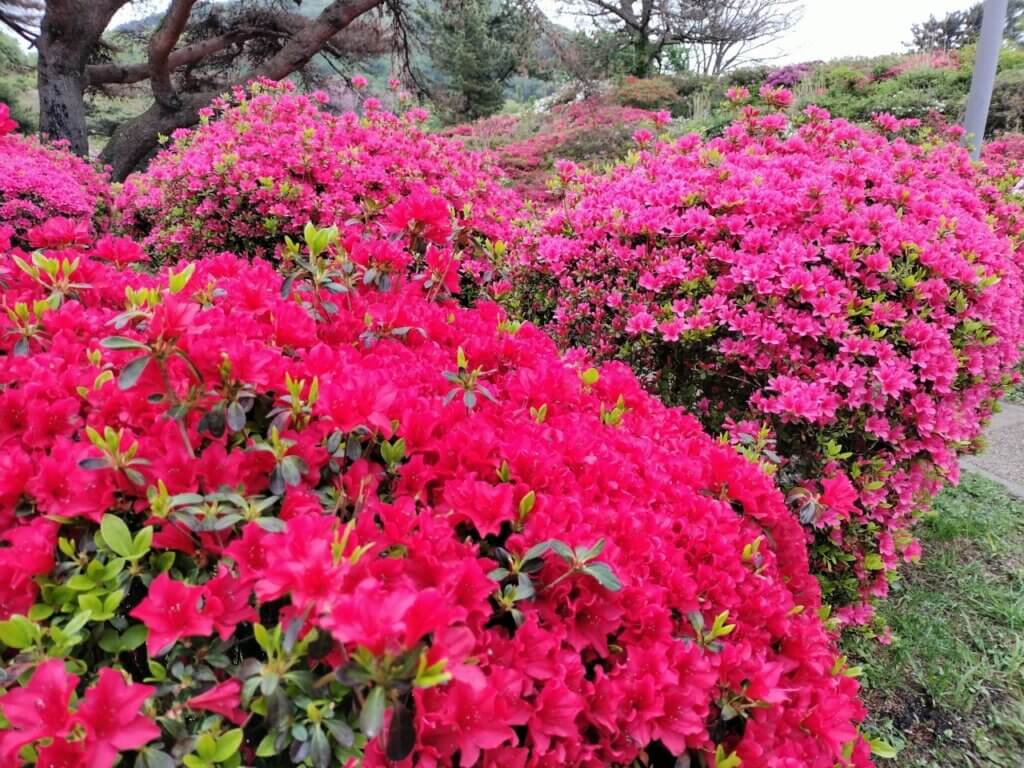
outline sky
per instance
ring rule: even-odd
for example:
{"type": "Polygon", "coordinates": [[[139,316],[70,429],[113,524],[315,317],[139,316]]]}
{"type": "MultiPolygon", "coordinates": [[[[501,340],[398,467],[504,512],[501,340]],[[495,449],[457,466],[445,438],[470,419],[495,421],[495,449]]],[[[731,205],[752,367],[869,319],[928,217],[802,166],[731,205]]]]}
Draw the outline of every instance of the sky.
{"type": "Polygon", "coordinates": [[[941,17],[950,11],[962,10],[974,4],[969,0],[805,0],[802,20],[779,43],[777,52],[783,62],[823,60],[853,56],[871,56],[905,51],[907,42],[911,39],[911,26],[932,16],[941,17]]]}
{"type": "MultiPolygon", "coordinates": [[[[911,36],[910,29],[913,24],[927,19],[930,14],[940,17],[951,11],[960,10],[973,6],[973,0],[805,0],[801,21],[783,37],[771,52],[766,48],[765,55],[780,63],[824,60],[853,56],[870,56],[904,51],[911,36]]],[[[571,24],[572,16],[565,13],[563,0],[538,0],[547,13],[563,23],[571,24]]]]}
{"type": "MultiPolygon", "coordinates": [[[[773,46],[764,50],[763,55],[773,62],[783,63],[830,59],[853,56],[870,56],[904,51],[910,38],[910,29],[913,24],[927,19],[930,14],[939,17],[951,11],[964,9],[973,5],[973,0],[804,0],[803,14],[800,22],[773,46]]],[[[159,0],[144,0],[122,10],[115,21],[124,21],[157,10],[166,3],[159,0]]],[[[565,12],[565,0],[537,0],[545,12],[558,21],[571,26],[573,17],[565,12]]]]}

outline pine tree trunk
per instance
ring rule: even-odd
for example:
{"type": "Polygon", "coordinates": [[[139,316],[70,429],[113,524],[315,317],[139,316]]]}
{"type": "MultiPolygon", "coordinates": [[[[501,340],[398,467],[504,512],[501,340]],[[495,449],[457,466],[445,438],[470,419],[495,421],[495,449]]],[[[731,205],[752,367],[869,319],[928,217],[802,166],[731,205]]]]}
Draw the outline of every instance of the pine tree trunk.
{"type": "Polygon", "coordinates": [[[199,109],[209,104],[217,93],[181,94],[178,109],[170,110],[155,101],[144,113],[122,123],[114,132],[100,156],[101,162],[111,166],[114,181],[122,181],[145,162],[159,147],[159,135],[171,135],[174,130],[195,125],[198,121],[199,109]]]}
{"type": "Polygon", "coordinates": [[[88,155],[88,139],[84,103],[85,65],[94,42],[83,35],[75,34],[77,25],[48,13],[42,22],[38,48],[37,80],[40,108],[40,132],[43,137],[53,140],[67,140],[75,153],[84,156],[88,155]]]}

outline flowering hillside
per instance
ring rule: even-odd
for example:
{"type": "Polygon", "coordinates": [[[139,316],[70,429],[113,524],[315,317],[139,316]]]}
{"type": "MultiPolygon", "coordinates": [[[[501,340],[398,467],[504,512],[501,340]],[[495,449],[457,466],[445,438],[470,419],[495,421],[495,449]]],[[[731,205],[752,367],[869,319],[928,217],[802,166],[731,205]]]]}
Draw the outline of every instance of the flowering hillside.
{"type": "MultiPolygon", "coordinates": [[[[977,441],[1020,356],[1024,288],[1011,244],[1022,220],[1010,183],[1021,161],[1013,138],[993,147],[982,169],[937,136],[899,138],[911,124],[884,115],[870,131],[811,109],[799,127],[749,106],[721,138],[666,140],[667,113],[617,111],[630,144],[622,164],[601,172],[586,149],[573,164],[561,151],[591,137],[586,107],[558,112],[566,132],[523,138],[524,175],[505,176],[511,155],[470,152],[458,139],[425,134],[419,110],[393,116],[368,99],[363,115],[328,113],[320,98],[264,81],[219,102],[114,195],[101,174],[62,151],[18,136],[0,113],[0,160],[11,168],[0,194],[0,767],[399,766],[403,768],[679,768],[854,768],[893,751],[866,726],[857,675],[835,644],[839,625],[866,621],[900,561],[917,557],[911,524],[977,441]],[[556,173],[540,195],[536,171],[550,164],[556,173]]],[[[759,96],[775,109],[789,106],[790,92],[766,86],[759,96]]],[[[495,122],[495,148],[518,129],[495,122]]]]}
{"type": "MultiPolygon", "coordinates": [[[[495,304],[459,307],[458,236],[466,210],[442,204],[459,193],[439,177],[439,189],[397,188],[382,199],[381,214],[332,227],[293,224],[317,205],[300,194],[274,210],[294,236],[271,248],[265,231],[215,227],[231,200],[230,185],[204,187],[208,229],[164,229],[158,216],[146,244],[94,230],[89,217],[51,219],[25,233],[32,252],[5,243],[0,261],[6,310],[0,325],[0,652],[6,673],[0,698],[0,766],[216,765],[603,766],[695,760],[710,765],[869,766],[857,681],[820,620],[820,591],[808,568],[804,534],[769,477],[733,450],[708,438],[693,418],[659,404],[620,363],[590,369],[562,356],[539,330],[509,319],[495,304]],[[210,232],[212,244],[176,234],[210,232]]],[[[158,172],[196,157],[218,124],[214,121],[155,161],[153,189],[179,190],[158,172]]],[[[339,118],[365,144],[404,140],[390,117],[365,123],[339,118]]],[[[301,126],[309,105],[285,94],[264,101],[252,99],[270,111],[294,108],[301,126]]],[[[180,178],[203,178],[202,165],[180,178]]]]}

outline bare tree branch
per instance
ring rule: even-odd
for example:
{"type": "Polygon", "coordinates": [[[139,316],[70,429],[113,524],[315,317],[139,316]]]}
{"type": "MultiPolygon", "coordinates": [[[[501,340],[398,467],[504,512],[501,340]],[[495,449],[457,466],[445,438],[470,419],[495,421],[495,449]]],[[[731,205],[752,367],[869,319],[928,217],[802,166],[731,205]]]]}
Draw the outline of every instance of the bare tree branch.
{"type": "Polygon", "coordinates": [[[171,68],[169,58],[187,23],[197,0],[173,0],[170,7],[150,39],[148,50],[148,66],[152,92],[156,101],[166,108],[176,108],[179,104],[171,79],[171,68]]]}
{"type": "Polygon", "coordinates": [[[383,4],[385,0],[335,0],[314,20],[308,23],[305,28],[296,33],[292,38],[277,54],[267,61],[254,72],[253,76],[279,80],[305,66],[338,32],[347,27],[357,18],[383,4]]]}
{"type": "MultiPolygon", "coordinates": [[[[170,71],[198,63],[217,53],[250,37],[259,34],[259,30],[251,29],[234,29],[229,33],[206,39],[179,49],[170,54],[167,59],[167,66],[170,71]]],[[[97,64],[88,66],[86,72],[89,84],[94,86],[108,84],[130,84],[143,81],[150,77],[151,71],[150,63],[146,62],[137,64],[123,64],[119,63],[97,64]]]]}

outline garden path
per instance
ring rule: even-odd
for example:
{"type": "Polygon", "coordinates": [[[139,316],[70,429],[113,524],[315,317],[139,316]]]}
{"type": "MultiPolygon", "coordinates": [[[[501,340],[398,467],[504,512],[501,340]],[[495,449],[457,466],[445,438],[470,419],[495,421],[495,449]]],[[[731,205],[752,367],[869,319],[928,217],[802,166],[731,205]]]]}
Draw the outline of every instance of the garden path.
{"type": "Polygon", "coordinates": [[[1003,410],[992,418],[986,433],[988,445],[985,451],[979,455],[966,457],[961,460],[962,468],[982,475],[1001,484],[1013,495],[1024,499],[1024,405],[1008,403],[1002,403],[1003,410]]]}

